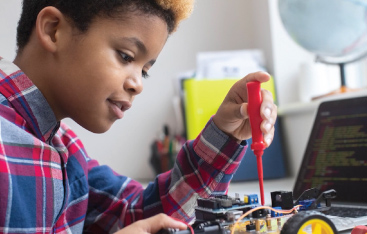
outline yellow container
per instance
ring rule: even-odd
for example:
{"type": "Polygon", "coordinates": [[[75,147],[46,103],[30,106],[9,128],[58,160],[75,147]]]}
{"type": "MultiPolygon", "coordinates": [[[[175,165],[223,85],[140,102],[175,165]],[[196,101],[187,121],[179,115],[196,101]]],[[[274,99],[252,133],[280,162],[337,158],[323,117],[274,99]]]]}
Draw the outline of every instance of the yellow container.
{"type": "MultiPolygon", "coordinates": [[[[183,84],[184,92],[184,104],[185,108],[186,128],[188,141],[189,140],[195,139],[205,126],[208,121],[212,115],[214,115],[230,89],[239,79],[231,79],[231,78],[216,80],[197,80],[193,78],[185,80],[183,84]]],[[[263,83],[261,85],[262,88],[269,90],[273,94],[274,100],[276,103],[275,94],[275,89],[273,77],[269,82],[263,83]]]]}

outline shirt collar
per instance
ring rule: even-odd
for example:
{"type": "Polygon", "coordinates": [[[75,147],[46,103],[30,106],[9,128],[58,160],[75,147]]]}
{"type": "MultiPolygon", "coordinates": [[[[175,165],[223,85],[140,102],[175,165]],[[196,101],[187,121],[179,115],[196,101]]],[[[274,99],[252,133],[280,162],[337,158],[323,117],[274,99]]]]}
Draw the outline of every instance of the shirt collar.
{"type": "Polygon", "coordinates": [[[51,108],[43,95],[40,91],[26,75],[14,64],[0,57],[0,92],[8,101],[16,111],[16,112],[22,116],[29,125],[33,131],[35,136],[45,142],[50,141],[59,125],[51,108]]]}

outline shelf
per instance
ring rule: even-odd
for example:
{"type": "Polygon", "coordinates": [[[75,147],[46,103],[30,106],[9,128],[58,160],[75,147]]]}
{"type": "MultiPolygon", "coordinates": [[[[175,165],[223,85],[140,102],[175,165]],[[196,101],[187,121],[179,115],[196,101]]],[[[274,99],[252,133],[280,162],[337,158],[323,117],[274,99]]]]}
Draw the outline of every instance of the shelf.
{"type": "Polygon", "coordinates": [[[309,102],[299,102],[291,103],[279,106],[278,110],[278,114],[279,116],[292,115],[308,113],[316,111],[317,108],[321,102],[329,101],[331,100],[344,99],[356,97],[367,96],[367,89],[360,89],[362,90],[352,92],[337,94],[330,96],[325,97],[309,102]]]}

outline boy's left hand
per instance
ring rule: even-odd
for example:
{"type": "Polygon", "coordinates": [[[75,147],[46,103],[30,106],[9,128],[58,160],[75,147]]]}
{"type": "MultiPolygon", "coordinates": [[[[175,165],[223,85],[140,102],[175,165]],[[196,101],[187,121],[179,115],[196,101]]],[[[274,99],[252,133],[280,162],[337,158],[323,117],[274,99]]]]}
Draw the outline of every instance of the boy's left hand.
{"type": "MultiPolygon", "coordinates": [[[[247,111],[247,91],[246,84],[251,81],[267,82],[270,78],[270,75],[264,72],[256,72],[248,75],[234,84],[223,101],[213,119],[214,122],[218,128],[238,141],[246,140],[251,138],[251,129],[247,111]]],[[[271,144],[274,136],[274,126],[277,116],[277,106],[274,104],[272,95],[269,91],[262,89],[261,93],[263,101],[260,110],[260,114],[263,120],[260,128],[264,135],[264,140],[267,147],[271,144]]]]}

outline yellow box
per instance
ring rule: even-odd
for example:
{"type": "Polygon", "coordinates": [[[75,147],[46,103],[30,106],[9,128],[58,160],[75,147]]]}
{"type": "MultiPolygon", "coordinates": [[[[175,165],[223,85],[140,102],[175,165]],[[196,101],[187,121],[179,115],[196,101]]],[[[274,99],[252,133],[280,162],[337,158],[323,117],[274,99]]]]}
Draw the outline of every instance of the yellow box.
{"type": "MultiPolygon", "coordinates": [[[[191,79],[187,79],[183,82],[186,125],[187,137],[190,140],[195,139],[204,127],[212,115],[214,115],[228,92],[235,82],[236,82],[240,79],[231,79],[209,80],[197,80],[193,78],[191,79]]],[[[262,82],[261,87],[268,90],[272,92],[275,101],[275,91],[274,82],[272,78],[269,82],[263,83],[262,82]]]]}

